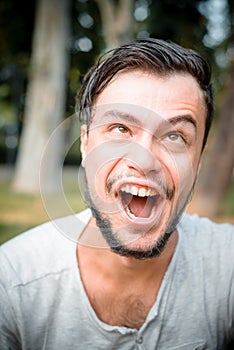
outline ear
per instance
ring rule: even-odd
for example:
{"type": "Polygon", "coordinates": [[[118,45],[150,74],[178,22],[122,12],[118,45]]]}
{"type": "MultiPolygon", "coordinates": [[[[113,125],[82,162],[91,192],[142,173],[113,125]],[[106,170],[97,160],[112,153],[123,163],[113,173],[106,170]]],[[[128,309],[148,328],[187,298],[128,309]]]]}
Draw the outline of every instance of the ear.
{"type": "Polygon", "coordinates": [[[80,149],[82,157],[82,162],[81,164],[84,168],[85,166],[85,161],[87,152],[88,140],[88,132],[87,125],[82,125],[81,128],[81,140],[80,149]]]}

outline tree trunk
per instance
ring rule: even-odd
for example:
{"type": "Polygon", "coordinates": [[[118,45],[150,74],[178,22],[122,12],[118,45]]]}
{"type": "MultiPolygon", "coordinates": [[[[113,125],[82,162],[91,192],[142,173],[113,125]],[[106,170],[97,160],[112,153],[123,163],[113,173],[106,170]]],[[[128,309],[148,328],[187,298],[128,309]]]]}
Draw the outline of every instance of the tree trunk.
{"type": "Polygon", "coordinates": [[[222,106],[213,137],[211,146],[204,161],[204,167],[200,175],[196,193],[192,205],[193,211],[195,211],[202,215],[212,217],[220,213],[223,200],[232,179],[233,168],[234,164],[234,139],[233,135],[234,129],[234,58],[231,63],[229,84],[227,88],[226,95],[223,106],[222,106]]]}
{"type": "Polygon", "coordinates": [[[134,0],[119,0],[117,4],[114,0],[96,0],[99,8],[102,20],[103,26],[103,35],[106,45],[107,50],[114,48],[118,46],[131,40],[133,37],[134,22],[133,11],[134,0]]]}
{"type": "MultiPolygon", "coordinates": [[[[13,183],[15,189],[34,193],[39,191],[39,180],[40,164],[44,148],[51,134],[63,119],[65,110],[65,97],[66,75],[68,64],[68,55],[67,51],[70,26],[69,0],[39,0],[36,14],[31,63],[31,77],[29,81],[27,93],[24,123],[17,160],[15,177],[13,183]]],[[[62,135],[58,135],[57,139],[47,151],[48,160],[44,175],[47,179],[47,187],[52,190],[54,185],[54,178],[60,166],[63,143],[63,139],[62,135]]]]}

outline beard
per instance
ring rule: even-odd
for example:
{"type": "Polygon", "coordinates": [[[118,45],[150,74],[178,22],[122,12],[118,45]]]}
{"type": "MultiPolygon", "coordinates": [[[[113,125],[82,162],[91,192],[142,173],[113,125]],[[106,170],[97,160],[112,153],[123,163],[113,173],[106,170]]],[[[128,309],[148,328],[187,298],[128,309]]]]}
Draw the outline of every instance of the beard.
{"type": "Polygon", "coordinates": [[[175,231],[178,224],[190,199],[191,199],[195,183],[195,180],[192,187],[182,205],[176,205],[174,211],[171,215],[167,222],[165,231],[158,237],[156,241],[150,244],[143,249],[139,247],[135,249],[128,248],[126,243],[122,243],[117,234],[112,227],[111,220],[100,211],[95,204],[91,197],[86,176],[85,170],[83,167],[82,171],[84,194],[85,199],[87,204],[91,210],[92,214],[95,219],[97,226],[100,230],[103,237],[112,251],[122,256],[128,257],[132,257],[139,260],[151,259],[160,256],[165,249],[169,240],[171,236],[175,231]]]}

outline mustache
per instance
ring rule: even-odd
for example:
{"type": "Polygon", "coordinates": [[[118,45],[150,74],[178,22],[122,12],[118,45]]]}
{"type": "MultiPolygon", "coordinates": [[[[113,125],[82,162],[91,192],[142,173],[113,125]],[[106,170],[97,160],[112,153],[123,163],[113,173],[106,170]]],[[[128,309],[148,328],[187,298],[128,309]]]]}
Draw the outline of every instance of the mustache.
{"type": "MultiPolygon", "coordinates": [[[[175,190],[174,186],[169,186],[162,181],[162,179],[158,178],[154,178],[153,181],[160,192],[161,193],[164,195],[167,200],[171,201],[174,195],[175,191],[175,190]]],[[[120,175],[113,177],[115,178],[110,178],[107,180],[106,187],[106,191],[109,195],[110,194],[116,182],[121,180],[126,179],[134,175],[132,174],[126,174],[124,175],[120,174],[120,175]]]]}

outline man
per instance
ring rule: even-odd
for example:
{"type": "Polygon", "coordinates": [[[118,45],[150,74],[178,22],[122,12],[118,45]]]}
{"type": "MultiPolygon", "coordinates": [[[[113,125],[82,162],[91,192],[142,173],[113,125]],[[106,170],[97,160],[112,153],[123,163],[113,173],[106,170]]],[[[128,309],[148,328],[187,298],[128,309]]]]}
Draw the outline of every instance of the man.
{"type": "Polygon", "coordinates": [[[234,226],[227,224],[216,224],[205,218],[185,215],[184,211],[193,191],[213,116],[212,93],[210,82],[210,71],[206,62],[195,52],[165,41],[154,39],[142,39],[116,49],[103,58],[86,76],[79,95],[80,118],[83,122],[81,138],[82,161],[86,198],[90,208],[77,215],[42,225],[1,246],[0,269],[1,276],[0,293],[0,349],[6,349],[162,349],[224,349],[234,336],[234,226]],[[76,236],[78,244],[64,236],[76,236]]]}

